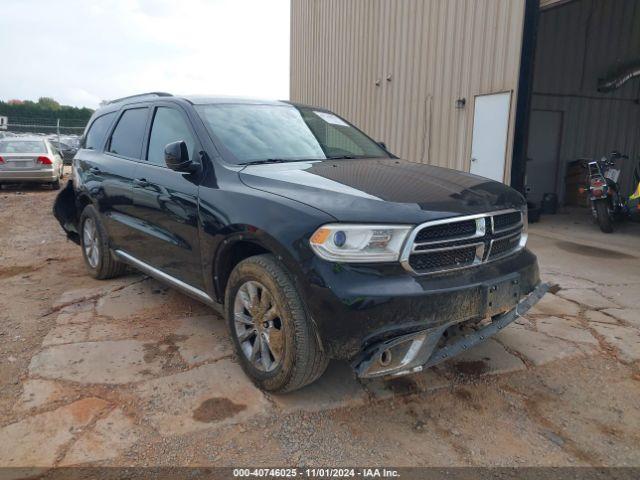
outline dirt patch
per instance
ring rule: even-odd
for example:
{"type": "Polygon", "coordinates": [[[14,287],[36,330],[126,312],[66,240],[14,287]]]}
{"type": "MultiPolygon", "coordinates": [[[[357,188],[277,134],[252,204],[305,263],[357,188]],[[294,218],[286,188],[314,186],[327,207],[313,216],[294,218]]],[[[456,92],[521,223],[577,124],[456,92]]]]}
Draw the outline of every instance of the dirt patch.
{"type": "Polygon", "coordinates": [[[246,409],[245,405],[235,403],[226,398],[213,397],[204,401],[193,413],[193,419],[200,422],[206,423],[210,423],[229,418],[246,409]]]}
{"type": "Polygon", "coordinates": [[[26,273],[30,273],[34,271],[39,269],[41,267],[35,266],[26,265],[24,266],[15,266],[5,267],[0,269],[0,279],[7,278],[26,273]]]}
{"type": "Polygon", "coordinates": [[[623,436],[621,431],[615,427],[611,425],[606,424],[599,421],[594,421],[594,423],[597,427],[600,432],[605,435],[611,437],[621,437],[623,436]]]}
{"type": "Polygon", "coordinates": [[[478,360],[474,361],[463,361],[455,363],[454,366],[455,371],[459,374],[469,376],[479,376],[483,374],[488,370],[488,366],[484,360],[478,360]]]}
{"type": "Polygon", "coordinates": [[[184,362],[179,353],[179,348],[176,344],[176,342],[187,340],[188,336],[171,334],[165,337],[160,341],[155,343],[149,343],[144,345],[145,352],[143,357],[145,362],[151,363],[157,360],[162,360],[162,369],[166,369],[183,365],[184,362]]]}
{"type": "Polygon", "coordinates": [[[617,251],[596,247],[576,243],[567,241],[555,241],[556,245],[562,250],[584,256],[609,259],[636,259],[637,257],[617,251]]]}
{"type": "Polygon", "coordinates": [[[548,293],[556,295],[560,290],[561,292],[562,288],[561,286],[557,284],[554,284],[550,286],[548,290],[548,293]]]}
{"type": "Polygon", "coordinates": [[[394,393],[402,395],[407,395],[417,393],[419,390],[418,386],[414,380],[408,377],[401,377],[388,380],[385,383],[386,388],[394,393]]]}

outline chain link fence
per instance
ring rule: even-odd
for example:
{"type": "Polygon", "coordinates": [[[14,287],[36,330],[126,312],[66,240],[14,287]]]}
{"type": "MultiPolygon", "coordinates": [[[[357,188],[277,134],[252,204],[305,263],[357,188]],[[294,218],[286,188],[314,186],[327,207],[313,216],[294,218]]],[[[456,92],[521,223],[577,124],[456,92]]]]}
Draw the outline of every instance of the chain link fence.
{"type": "Polygon", "coordinates": [[[6,120],[6,128],[2,131],[18,134],[23,134],[27,133],[32,134],[49,135],[53,135],[81,136],[86,125],[86,121],[81,121],[74,119],[57,118],[53,117],[9,116],[6,120]]]}
{"type": "Polygon", "coordinates": [[[72,160],[80,145],[80,139],[84,131],[87,121],[74,119],[39,116],[3,116],[0,128],[0,139],[9,137],[32,135],[42,136],[47,138],[52,142],[53,146],[59,150],[63,158],[65,165],[70,165],[72,160]]]}

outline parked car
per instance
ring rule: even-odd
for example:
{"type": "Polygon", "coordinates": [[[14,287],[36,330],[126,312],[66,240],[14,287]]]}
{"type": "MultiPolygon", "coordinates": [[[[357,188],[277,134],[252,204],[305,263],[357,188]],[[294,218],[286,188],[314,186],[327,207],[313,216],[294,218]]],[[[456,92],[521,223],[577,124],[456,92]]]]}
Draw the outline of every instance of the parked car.
{"type": "Polygon", "coordinates": [[[41,137],[15,136],[17,137],[7,137],[0,139],[0,185],[10,183],[49,183],[53,189],[59,189],[61,180],[63,176],[63,162],[61,156],[48,140],[41,137]]]}
{"type": "Polygon", "coordinates": [[[67,143],[60,141],[55,140],[51,140],[51,144],[58,150],[62,157],[64,165],[71,165],[73,158],[77,152],[78,149],[67,143]]]}
{"type": "Polygon", "coordinates": [[[148,94],[115,101],[97,110],[91,119],[73,165],[73,179],[58,197],[53,211],[70,238],[80,243],[89,274],[102,280],[121,274],[128,264],[218,309],[224,314],[241,366],[257,385],[268,391],[290,391],[311,383],[323,373],[330,358],[349,360],[359,377],[395,376],[422,370],[484,340],[522,314],[542,296],[548,287],[540,282],[536,257],[525,246],[527,238],[526,202],[518,192],[498,182],[460,172],[401,160],[343,119],[327,110],[290,103],[222,98],[176,97],[165,94],[148,94]]]}

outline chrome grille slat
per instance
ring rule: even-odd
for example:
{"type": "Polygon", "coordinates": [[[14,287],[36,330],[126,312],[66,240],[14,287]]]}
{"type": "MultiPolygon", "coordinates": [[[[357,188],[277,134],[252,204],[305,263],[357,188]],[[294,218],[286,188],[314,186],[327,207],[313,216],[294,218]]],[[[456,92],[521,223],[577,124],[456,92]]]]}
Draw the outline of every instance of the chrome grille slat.
{"type": "Polygon", "coordinates": [[[519,251],[522,247],[524,226],[521,211],[514,209],[442,219],[424,223],[414,228],[405,245],[400,260],[405,269],[419,275],[438,273],[470,267],[502,258],[519,251]],[[470,221],[475,221],[475,231],[471,234],[470,221]],[[454,235],[462,231],[468,234],[462,235],[454,235]],[[425,242],[417,240],[433,237],[425,242]],[[444,238],[445,233],[453,234],[444,238]],[[475,257],[471,258],[474,249],[475,257]]]}

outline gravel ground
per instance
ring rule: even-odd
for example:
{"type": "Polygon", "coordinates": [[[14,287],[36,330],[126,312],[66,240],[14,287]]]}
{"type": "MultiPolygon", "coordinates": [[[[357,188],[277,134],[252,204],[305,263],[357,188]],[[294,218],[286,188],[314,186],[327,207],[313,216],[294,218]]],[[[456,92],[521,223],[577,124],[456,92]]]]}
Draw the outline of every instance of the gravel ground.
{"type": "MultiPolygon", "coordinates": [[[[0,190],[0,277],[3,293],[0,299],[0,427],[4,433],[17,431],[46,443],[37,420],[48,413],[72,411],[78,426],[72,428],[69,440],[51,454],[50,465],[75,464],[125,466],[345,466],[349,465],[438,466],[640,466],[640,369],[634,353],[600,328],[608,322],[616,328],[632,328],[636,316],[640,261],[630,246],[599,278],[589,274],[601,266],[603,251],[574,236],[575,243],[567,242],[564,227],[552,225],[544,231],[532,228],[531,246],[539,253],[544,277],[559,284],[558,301],[568,302],[559,316],[596,339],[573,354],[538,366],[524,355],[521,368],[506,374],[446,364],[429,373],[438,382],[419,387],[413,379],[383,383],[385,396],[363,384],[364,397],[355,402],[348,393],[317,411],[301,400],[294,409],[267,395],[243,406],[218,399],[211,412],[201,404],[187,424],[176,419],[164,424],[161,415],[190,401],[189,392],[198,386],[197,380],[175,390],[172,398],[145,397],[144,386],[165,375],[190,374],[210,366],[234,373],[237,365],[221,337],[211,344],[212,358],[190,360],[184,352],[208,350],[195,342],[203,335],[196,320],[212,312],[177,292],[152,284],[136,273],[110,282],[97,282],[86,275],[78,247],[66,240],[50,211],[55,192],[37,188],[19,189],[0,190]],[[135,371],[143,380],[137,383],[113,384],[47,379],[34,373],[34,365],[62,319],[74,318],[67,310],[81,317],[84,303],[71,299],[66,308],[59,303],[71,292],[98,292],[87,329],[102,320],[109,328],[101,339],[143,343],[142,354],[152,371],[135,371]],[[138,288],[139,309],[132,318],[118,319],[114,301],[100,307],[101,298],[112,299],[138,288]],[[29,387],[37,393],[47,389],[47,400],[35,406],[24,402],[29,387]],[[172,316],[189,320],[180,329],[166,320],[172,316]],[[225,410],[243,420],[220,421],[225,410]],[[99,456],[104,444],[118,454],[99,456]],[[631,320],[616,320],[612,315],[621,312],[631,320]],[[595,298],[606,305],[587,305],[595,298]]],[[[540,330],[548,314],[540,310],[517,328],[540,330]]],[[[243,383],[235,387],[233,400],[252,394],[243,383]]]]}

